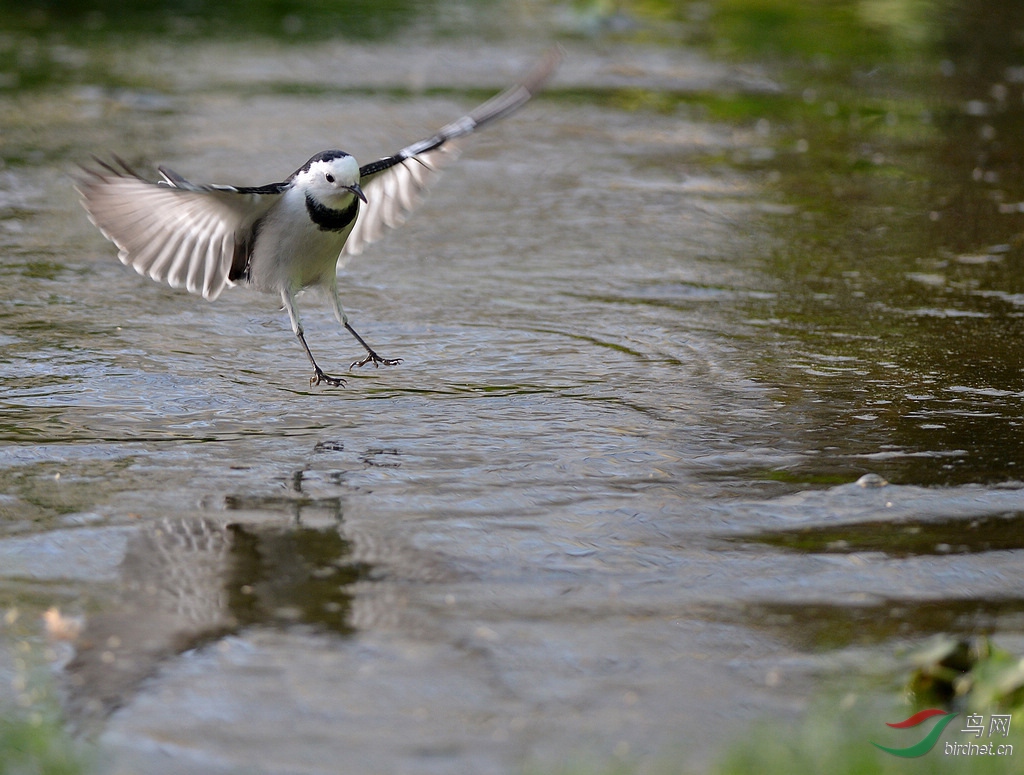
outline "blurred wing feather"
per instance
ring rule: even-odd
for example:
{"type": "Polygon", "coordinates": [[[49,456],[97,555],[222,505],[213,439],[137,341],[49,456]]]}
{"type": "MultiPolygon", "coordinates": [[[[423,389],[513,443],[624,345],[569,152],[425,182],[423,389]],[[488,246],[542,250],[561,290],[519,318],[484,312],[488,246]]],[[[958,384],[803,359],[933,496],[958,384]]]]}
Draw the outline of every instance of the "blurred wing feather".
{"type": "Polygon", "coordinates": [[[174,172],[161,168],[164,181],[156,183],[143,179],[119,159],[116,167],[98,160],[98,167],[85,169],[75,183],[91,220],[119,249],[119,259],[142,274],[176,288],[184,288],[213,301],[225,287],[235,284],[229,278],[236,245],[244,243],[255,223],[275,202],[284,184],[252,188],[193,185],[174,172]]]}
{"type": "Polygon", "coordinates": [[[502,92],[459,119],[441,128],[435,135],[407,146],[395,154],[364,165],[361,169],[361,184],[367,200],[342,251],[342,257],[356,255],[362,252],[366,245],[380,238],[386,229],[401,225],[412,211],[420,205],[426,190],[439,176],[442,169],[457,159],[460,151],[458,140],[520,108],[538,92],[555,72],[562,57],[560,50],[554,48],[538,63],[522,81],[502,92]]]}

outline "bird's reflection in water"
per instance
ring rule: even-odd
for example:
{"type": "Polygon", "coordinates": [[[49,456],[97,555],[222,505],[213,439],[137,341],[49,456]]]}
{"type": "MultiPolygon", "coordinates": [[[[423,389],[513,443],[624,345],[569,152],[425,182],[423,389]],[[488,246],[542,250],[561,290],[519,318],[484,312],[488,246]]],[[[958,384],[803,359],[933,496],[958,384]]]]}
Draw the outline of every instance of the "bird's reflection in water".
{"type": "Polygon", "coordinates": [[[351,546],[335,526],[323,529],[277,524],[228,524],[205,518],[167,518],[144,528],[130,539],[122,565],[121,590],[113,604],[90,616],[76,646],[76,653],[66,667],[68,713],[79,727],[103,718],[130,698],[142,680],[154,671],[161,660],[249,626],[304,626],[345,636],[353,631],[349,618],[352,599],[347,586],[368,575],[369,566],[351,560],[351,546]]]}
{"type": "Polygon", "coordinates": [[[334,530],[326,531],[306,528],[266,530],[234,524],[227,528],[231,543],[231,567],[227,578],[228,606],[239,626],[270,623],[304,623],[343,634],[351,633],[348,616],[352,597],[345,591],[348,585],[366,576],[370,568],[364,564],[345,561],[351,553],[351,545],[334,530]]]}

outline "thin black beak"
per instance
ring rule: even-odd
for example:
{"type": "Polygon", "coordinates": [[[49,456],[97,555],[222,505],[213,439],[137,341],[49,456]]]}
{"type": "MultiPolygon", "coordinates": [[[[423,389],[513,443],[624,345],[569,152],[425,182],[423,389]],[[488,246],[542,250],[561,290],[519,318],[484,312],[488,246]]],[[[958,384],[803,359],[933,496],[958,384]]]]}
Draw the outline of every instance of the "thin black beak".
{"type": "Polygon", "coordinates": [[[367,203],[367,200],[359,184],[352,184],[354,185],[345,187],[365,203],[367,203]]]}

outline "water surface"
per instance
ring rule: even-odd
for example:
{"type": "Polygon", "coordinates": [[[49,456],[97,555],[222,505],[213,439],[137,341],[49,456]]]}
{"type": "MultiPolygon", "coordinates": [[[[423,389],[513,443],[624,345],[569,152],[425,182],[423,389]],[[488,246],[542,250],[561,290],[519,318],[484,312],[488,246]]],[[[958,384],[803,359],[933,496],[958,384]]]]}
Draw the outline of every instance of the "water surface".
{"type": "MultiPolygon", "coordinates": [[[[754,716],[796,710],[826,682],[853,676],[862,693],[896,681],[895,649],[938,633],[997,632],[1011,647],[1022,626],[1018,574],[1024,494],[1016,478],[1020,420],[1018,214],[1011,169],[993,177],[945,156],[962,132],[981,132],[959,95],[929,101],[898,78],[881,113],[874,83],[825,79],[814,95],[785,71],[711,61],[690,48],[610,39],[568,41],[566,63],[547,94],[473,142],[410,222],[343,269],[341,294],[357,329],[399,367],[352,371],[346,388],[308,387],[308,365],[276,301],[236,288],[213,304],[154,284],[121,266],[78,208],[67,176],[92,153],[115,152],[141,168],[161,162],[194,180],[253,185],[281,179],[316,151],[339,146],[368,161],[439,127],[516,77],[548,42],[413,39],[250,46],[222,39],[112,46],[101,55],[106,80],[81,75],[4,93],[0,217],[0,441],[0,602],[22,615],[7,628],[7,644],[42,642],[31,621],[49,605],[85,618],[78,646],[51,654],[71,722],[101,739],[113,772],[334,772],[342,759],[367,772],[516,772],[523,764],[623,758],[648,764],[681,753],[697,764],[754,716]]],[[[362,353],[313,294],[301,299],[307,338],[323,367],[338,371],[362,353]]],[[[1008,148],[1002,125],[1020,110],[1008,107],[989,122],[1008,148]]],[[[959,88],[937,67],[913,78],[959,88]]]]}

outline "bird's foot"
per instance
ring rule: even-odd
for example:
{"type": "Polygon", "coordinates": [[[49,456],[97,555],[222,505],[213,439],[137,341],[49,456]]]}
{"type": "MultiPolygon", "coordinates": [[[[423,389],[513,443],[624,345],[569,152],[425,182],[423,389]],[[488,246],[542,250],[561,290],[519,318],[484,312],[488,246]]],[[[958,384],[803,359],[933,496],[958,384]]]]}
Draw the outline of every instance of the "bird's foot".
{"type": "Polygon", "coordinates": [[[363,359],[355,361],[350,365],[350,369],[363,366],[371,362],[375,367],[379,367],[379,365],[394,366],[402,362],[402,359],[389,359],[381,357],[371,349],[367,348],[367,354],[363,359]]]}
{"type": "Polygon", "coordinates": [[[313,387],[325,383],[334,387],[340,387],[345,386],[346,382],[344,379],[328,375],[316,366],[314,375],[310,379],[310,386],[313,387]]]}

